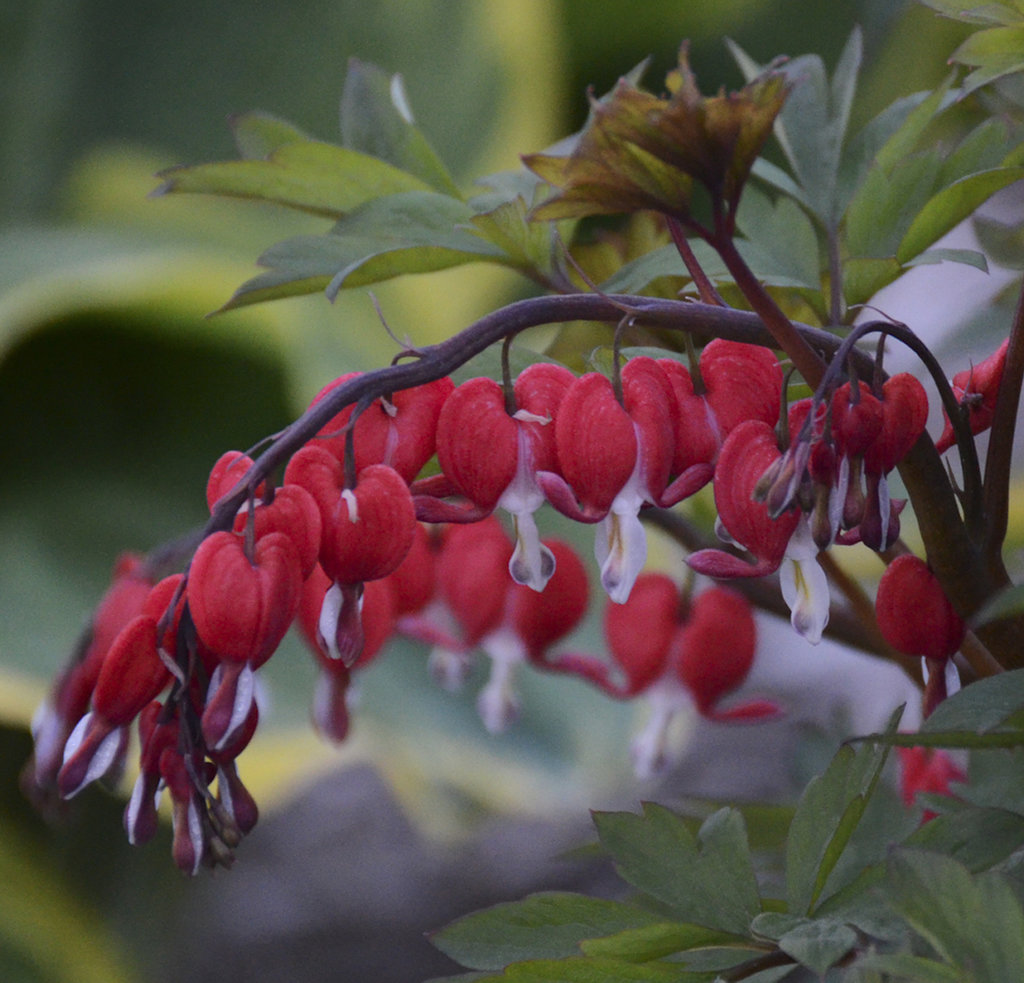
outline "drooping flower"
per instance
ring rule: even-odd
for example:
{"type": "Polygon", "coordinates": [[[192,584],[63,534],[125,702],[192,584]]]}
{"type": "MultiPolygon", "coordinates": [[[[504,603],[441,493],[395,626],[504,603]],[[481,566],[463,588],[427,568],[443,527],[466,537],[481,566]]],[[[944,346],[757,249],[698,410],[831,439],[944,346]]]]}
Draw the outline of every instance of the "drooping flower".
{"type": "Polygon", "coordinates": [[[292,540],[282,532],[270,532],[253,542],[250,554],[245,538],[232,532],[219,532],[209,535],[198,548],[190,566],[187,588],[188,605],[200,640],[216,661],[202,718],[203,734],[210,748],[219,750],[245,721],[254,699],[254,672],[275,652],[298,611],[303,578],[298,554],[292,540]]]}
{"type": "Polygon", "coordinates": [[[334,602],[331,579],[318,566],[304,584],[298,619],[303,636],[316,658],[319,671],[314,696],[312,716],[317,730],[331,741],[341,743],[349,732],[353,672],[366,666],[378,655],[393,633],[395,616],[394,601],[387,578],[365,582],[360,600],[360,619],[363,635],[363,646],[356,660],[349,666],[331,654],[332,640],[328,641],[322,634],[321,625],[325,620],[323,610],[325,604],[334,602]]]}
{"type": "Polygon", "coordinates": [[[924,431],[928,413],[927,395],[921,382],[908,373],[897,373],[883,384],[881,397],[883,416],[882,428],[875,440],[865,448],[863,458],[867,490],[864,513],[859,526],[861,539],[870,549],[881,550],[889,548],[899,536],[898,510],[892,507],[886,477],[902,460],[924,431]]]}
{"type": "MultiPolygon", "coordinates": [[[[997,397],[1005,366],[1009,343],[1008,337],[996,351],[975,366],[955,374],[952,380],[952,388],[955,396],[966,414],[971,433],[976,435],[991,427],[997,397]]],[[[951,422],[944,413],[945,426],[942,434],[936,443],[937,450],[942,453],[956,442],[951,422]]]]}
{"type": "Polygon", "coordinates": [[[414,505],[407,485],[395,470],[383,464],[370,464],[358,473],[354,487],[347,487],[343,465],[329,451],[314,445],[306,445],[293,456],[285,472],[285,482],[298,484],[308,490],[319,508],[323,528],[319,560],[324,571],[334,582],[323,610],[321,630],[333,656],[350,666],[358,657],[363,643],[359,604],[363,583],[386,576],[396,569],[412,546],[416,521],[414,505]]]}
{"type": "MultiPolygon", "coordinates": [[[[962,783],[967,781],[968,776],[956,763],[948,752],[943,749],[916,747],[896,747],[900,766],[900,793],[905,806],[912,807],[920,794],[952,796],[950,786],[952,782],[962,783]]],[[[925,809],[922,815],[921,823],[930,821],[937,814],[931,810],[925,809]]]]}
{"type": "Polygon", "coordinates": [[[706,549],[692,554],[687,561],[694,570],[715,578],[753,577],[766,575],[779,570],[783,593],[791,609],[794,629],[813,643],[819,642],[829,617],[829,594],[827,578],[816,560],[817,550],[807,517],[792,508],[773,519],[766,504],[754,498],[762,479],[781,459],[774,430],[761,420],[749,420],[737,426],[724,443],[715,471],[714,490],[721,536],[752,554],[754,563],[720,550],[706,549]]]}
{"type": "Polygon", "coordinates": [[[595,538],[595,553],[601,572],[601,584],[614,602],[624,602],[646,559],[646,538],[638,513],[645,504],[669,506],[690,491],[688,484],[667,492],[675,450],[677,405],[670,380],[658,362],[645,356],[631,359],[621,371],[622,403],[617,400],[611,381],[597,373],[589,373],[576,380],[563,399],[556,423],[557,454],[563,474],[541,473],[538,479],[549,501],[564,514],[579,521],[602,523],[595,538]]]}
{"type": "Polygon", "coordinates": [[[567,368],[548,363],[535,363],[518,375],[512,395],[517,408],[510,415],[501,385],[488,378],[473,378],[459,386],[446,401],[439,418],[437,438],[438,458],[445,479],[472,504],[468,508],[439,501],[435,495],[449,492],[444,485],[432,480],[419,484],[416,491],[433,491],[435,497],[416,495],[417,516],[428,521],[476,521],[499,507],[512,514],[516,545],[508,566],[511,576],[517,582],[541,591],[553,572],[553,558],[542,547],[533,514],[545,500],[536,477],[538,471],[558,471],[553,421],[562,398],[575,378],[567,368]]]}
{"type": "Polygon", "coordinates": [[[72,731],[86,713],[105,659],[120,631],[142,611],[153,587],[152,577],[141,556],[125,553],[116,561],[111,585],[100,601],[72,661],[57,677],[49,694],[36,711],[31,725],[34,742],[33,756],[26,771],[25,784],[31,795],[41,795],[55,786],[58,772],[63,764],[65,745],[72,731]]]}
{"type": "MultiPolygon", "coordinates": [[[[353,438],[356,472],[372,464],[385,464],[396,470],[407,484],[411,483],[435,452],[435,438],[439,413],[454,386],[448,376],[426,384],[395,392],[388,397],[376,398],[355,422],[353,438]]],[[[347,427],[354,408],[350,405],[324,425],[312,443],[327,449],[339,460],[343,460],[347,427]]],[[[328,384],[312,399],[311,406],[315,405],[341,384],[355,377],[360,373],[348,373],[328,384]]]]}
{"type": "Polygon", "coordinates": [[[937,578],[923,559],[911,554],[905,554],[898,557],[887,567],[880,580],[876,600],[876,615],[880,631],[888,643],[903,654],[922,657],[926,682],[924,711],[926,715],[941,701],[959,689],[959,676],[952,658],[962,643],[966,632],[965,623],[955,610],[937,578]]]}
{"type": "MultiPolygon", "coordinates": [[[[725,722],[760,720],[776,716],[780,709],[771,701],[753,698],[723,708],[723,700],[746,680],[756,654],[757,634],[750,602],[736,592],[724,587],[712,587],[691,600],[682,596],[674,582],[663,573],[644,573],[638,579],[630,598],[622,605],[608,604],[604,615],[605,636],[614,661],[625,676],[625,684],[616,684],[577,658],[576,668],[612,695],[622,698],[641,695],[651,711],[645,728],[634,739],[632,750],[635,771],[644,778],[658,772],[671,762],[678,750],[673,734],[678,718],[693,710],[705,718],[725,722]]],[[[572,666],[563,659],[563,669],[571,672],[572,666]]]]}

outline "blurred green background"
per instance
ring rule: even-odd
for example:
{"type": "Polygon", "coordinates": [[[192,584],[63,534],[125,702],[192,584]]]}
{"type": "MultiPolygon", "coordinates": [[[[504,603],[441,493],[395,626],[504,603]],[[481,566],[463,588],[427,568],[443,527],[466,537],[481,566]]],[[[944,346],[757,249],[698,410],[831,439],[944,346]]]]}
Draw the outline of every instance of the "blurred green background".
{"type": "MultiPolygon", "coordinates": [[[[896,96],[935,82],[956,39],[950,25],[918,7],[889,0],[724,0],[713,3],[606,0],[307,0],[289,4],[31,0],[0,6],[0,716],[0,978],[6,981],[162,979],[180,966],[184,911],[194,913],[204,894],[176,876],[164,843],[133,852],[121,839],[118,799],[91,789],[57,826],[40,823],[21,799],[16,776],[29,749],[27,723],[50,675],[62,664],[123,549],[147,550],[203,521],[205,474],[224,448],[247,448],[294,417],[323,384],[344,371],[380,364],[394,353],[366,294],[303,298],[206,319],[254,269],[255,257],[274,241],[324,224],[275,209],[228,201],[147,198],[162,167],[235,156],[226,118],[256,107],[284,117],[324,140],[336,139],[337,103],[348,57],[357,56],[403,74],[418,121],[460,180],[516,166],[518,152],[537,150],[579,126],[586,111],[585,89],[605,92],[620,74],[651,54],[650,84],[656,87],[685,37],[704,90],[741,82],[721,40],[731,36],[759,60],[816,51],[831,65],[855,22],[865,29],[867,57],[860,120],[896,96]]],[[[569,682],[527,683],[526,716],[516,733],[497,742],[484,739],[469,697],[453,698],[430,689],[418,651],[398,651],[368,672],[353,744],[339,753],[316,742],[306,722],[312,667],[296,643],[271,663],[273,714],[241,766],[264,806],[288,797],[301,781],[345,762],[370,761],[384,772],[419,829],[445,835],[489,809],[581,813],[591,796],[624,780],[629,713],[569,682]]],[[[523,289],[508,273],[471,268],[383,285],[376,294],[393,330],[420,343],[442,338],[523,289]]],[[[238,954],[225,951],[206,979],[242,978],[238,954]]],[[[302,974],[296,956],[293,979],[355,979],[341,967],[302,974]]],[[[593,624],[580,635],[580,645],[598,645],[593,624]]]]}

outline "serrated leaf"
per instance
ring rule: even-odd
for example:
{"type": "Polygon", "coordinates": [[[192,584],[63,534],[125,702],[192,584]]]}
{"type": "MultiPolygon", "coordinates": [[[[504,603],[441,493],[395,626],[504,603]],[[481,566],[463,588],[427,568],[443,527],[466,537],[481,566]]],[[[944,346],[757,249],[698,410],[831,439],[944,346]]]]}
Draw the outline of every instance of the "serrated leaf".
{"type": "MultiPolygon", "coordinates": [[[[888,756],[888,749],[881,745],[869,745],[854,751],[848,746],[841,747],[825,772],[811,781],[802,795],[790,828],[786,856],[789,911],[794,914],[810,914],[818,901],[827,881],[862,817],[888,756]]],[[[901,710],[896,710],[885,733],[894,734],[901,710]]]]}
{"type": "Polygon", "coordinates": [[[745,934],[751,920],[760,910],[760,899],[741,815],[734,809],[721,809],[706,820],[695,838],[681,818],[669,810],[651,803],[645,803],[641,817],[631,813],[594,813],[594,820],[602,845],[612,857],[621,876],[633,886],[670,906],[682,920],[736,934],[745,934]]]}
{"type": "Polygon", "coordinates": [[[483,238],[498,247],[509,259],[510,264],[521,268],[524,273],[550,280],[562,275],[563,244],[571,241],[575,222],[569,221],[546,223],[530,221],[529,210],[541,200],[544,190],[537,177],[524,169],[517,172],[508,172],[491,175],[478,182],[487,189],[469,200],[475,214],[471,220],[472,229],[483,238]]]}
{"type": "Polygon", "coordinates": [[[856,946],[858,939],[857,932],[840,919],[827,917],[816,919],[806,919],[782,935],[778,941],[779,948],[806,967],[821,975],[845,956],[856,946]]]}
{"type": "Polygon", "coordinates": [[[172,168],[159,173],[164,182],[153,194],[190,192],[263,200],[336,219],[374,198],[403,192],[430,190],[422,180],[385,162],[356,151],[317,141],[297,141],[282,144],[265,159],[230,161],[172,168]]]}
{"type": "Polygon", "coordinates": [[[565,892],[546,892],[532,895],[520,901],[500,904],[463,917],[430,936],[431,943],[446,954],[469,968],[484,970],[499,969],[519,959],[558,958],[578,954],[582,941],[660,924],[663,920],[658,915],[618,902],[565,892]]]}
{"type": "MultiPolygon", "coordinates": [[[[817,55],[807,55],[796,58],[780,67],[793,87],[775,124],[775,135],[797,180],[798,195],[793,195],[778,169],[767,163],[757,162],[755,173],[795,198],[817,218],[823,227],[830,228],[838,218],[837,183],[851,107],[862,57],[862,35],[858,27],[850,33],[830,83],[823,62],[817,55]]],[[[730,51],[748,80],[763,70],[734,42],[727,40],[730,51]]]]}
{"type": "Polygon", "coordinates": [[[309,142],[312,138],[292,123],[263,112],[253,111],[231,117],[229,121],[235,143],[240,155],[244,159],[256,160],[265,158],[285,144],[297,142],[309,142]]]}
{"type": "Polygon", "coordinates": [[[713,946],[732,941],[733,937],[729,934],[710,930],[702,926],[670,922],[664,922],[639,928],[626,930],[615,934],[582,942],[580,948],[585,955],[611,957],[633,962],[643,962],[702,947],[713,946]]]}
{"type": "Polygon", "coordinates": [[[889,902],[943,958],[978,983],[993,983],[1020,978],[1024,967],[1021,940],[1024,936],[1024,911],[1005,877],[994,871],[973,875],[962,865],[948,857],[928,851],[902,849],[893,853],[888,865],[889,902]]]}
{"type": "Polygon", "coordinates": [[[896,259],[904,264],[922,252],[955,226],[968,217],[996,192],[1024,177],[1024,168],[997,168],[964,177],[943,188],[928,200],[914,218],[896,251],[896,259]]]}
{"type": "Polygon", "coordinates": [[[387,162],[404,171],[414,175],[439,192],[456,197],[461,195],[450,173],[415,123],[401,75],[391,75],[377,66],[355,59],[350,59],[343,90],[340,109],[340,127],[343,146],[387,162]]]}

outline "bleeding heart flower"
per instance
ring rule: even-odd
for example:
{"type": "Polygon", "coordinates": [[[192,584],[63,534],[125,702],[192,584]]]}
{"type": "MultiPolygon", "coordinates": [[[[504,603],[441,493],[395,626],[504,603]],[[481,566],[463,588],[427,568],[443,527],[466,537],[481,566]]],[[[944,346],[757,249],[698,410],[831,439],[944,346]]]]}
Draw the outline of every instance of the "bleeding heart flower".
{"type": "MultiPolygon", "coordinates": [[[[975,366],[955,374],[952,380],[952,388],[957,400],[966,411],[971,433],[976,435],[991,427],[997,397],[1005,366],[1009,342],[1008,337],[994,353],[975,366]]],[[[945,428],[936,444],[937,449],[941,454],[955,443],[955,437],[951,423],[944,412],[945,428]]]]}
{"type": "Polygon", "coordinates": [[[385,465],[373,464],[359,471],[354,488],[347,488],[343,466],[331,453],[319,447],[307,445],[292,457],[285,474],[286,483],[300,484],[309,491],[318,505],[323,525],[319,564],[334,583],[322,608],[321,635],[330,642],[330,653],[350,667],[356,661],[364,643],[360,614],[360,600],[364,582],[384,578],[399,566],[411,547],[417,522],[412,497],[406,484],[395,470],[385,465]]]}
{"type": "Polygon", "coordinates": [[[888,486],[885,476],[897,466],[925,430],[928,412],[927,395],[921,383],[909,373],[898,373],[884,383],[882,392],[883,426],[878,436],[864,451],[864,466],[867,488],[864,514],[860,524],[861,540],[872,549],[881,550],[889,548],[899,536],[899,520],[891,506],[888,486]]]}
{"type": "MultiPolygon", "coordinates": [[[[920,794],[951,796],[950,782],[965,783],[969,777],[955,762],[949,752],[939,749],[916,746],[896,748],[900,765],[900,793],[905,806],[912,807],[920,794]]],[[[923,812],[921,822],[927,822],[936,816],[935,812],[927,809],[923,812]]]]}
{"type": "Polygon", "coordinates": [[[759,346],[715,338],[703,348],[699,362],[700,373],[706,390],[706,400],[714,414],[722,441],[738,426],[748,420],[759,420],[772,426],[778,423],[784,375],[772,350],[759,346]]]}
{"type": "Polygon", "coordinates": [[[221,749],[244,723],[254,699],[254,672],[275,652],[297,613],[303,580],[298,555],[289,536],[272,531],[254,542],[250,559],[244,538],[230,532],[217,532],[207,537],[197,550],[189,570],[187,588],[188,606],[201,642],[219,661],[211,678],[202,718],[203,735],[210,748],[221,749]]]}
{"type": "Polygon", "coordinates": [[[168,683],[171,675],[157,652],[157,623],[152,617],[141,614],[128,623],[117,636],[106,655],[92,695],[92,711],[81,718],[69,737],[65,748],[63,764],[58,775],[58,786],[64,798],[70,798],[91,782],[106,775],[122,757],[127,743],[127,726],[136,716],[168,683]]]}
{"type": "MultiPolygon", "coordinates": [[[[305,488],[294,484],[286,484],[274,490],[272,501],[258,501],[251,514],[252,518],[254,535],[257,540],[271,532],[279,532],[288,536],[295,545],[303,578],[307,577],[317,564],[321,545],[322,519],[316,502],[305,488]]],[[[249,518],[249,512],[246,508],[235,518],[234,529],[237,534],[244,534],[249,518]]]]}
{"type": "Polygon", "coordinates": [[[87,711],[100,671],[114,641],[125,626],[140,614],[153,586],[152,578],[141,556],[124,553],[116,562],[111,585],[98,604],[87,633],[79,644],[72,662],[57,678],[49,695],[37,709],[32,722],[34,745],[33,757],[26,772],[26,780],[38,793],[53,788],[63,761],[65,747],[71,732],[87,711]]]}
{"type": "Polygon", "coordinates": [[[829,594],[827,578],[816,560],[817,550],[807,517],[794,509],[772,518],[765,503],[754,498],[765,472],[770,472],[781,458],[773,428],[762,421],[751,420],[739,425],[730,435],[723,446],[716,468],[714,486],[721,535],[754,555],[753,565],[734,555],[717,550],[701,550],[691,555],[687,561],[692,568],[708,576],[723,578],[763,576],[779,570],[783,593],[791,609],[793,627],[813,644],[819,642],[829,615],[829,594]]]}
{"type": "MultiPolygon", "coordinates": [[[[538,470],[558,471],[553,421],[560,401],[575,378],[569,370],[550,363],[535,363],[524,370],[516,380],[513,396],[515,409],[510,415],[501,385],[488,378],[474,378],[459,386],[446,401],[438,422],[438,458],[443,472],[454,490],[473,503],[469,509],[419,495],[416,500],[418,517],[432,521],[476,521],[500,506],[512,515],[516,544],[508,566],[511,576],[517,582],[541,591],[554,570],[553,559],[542,547],[533,514],[545,500],[536,477],[538,470]]],[[[430,481],[417,488],[448,494],[449,488],[430,481]]]]}
{"type": "Polygon", "coordinates": [[[545,667],[548,651],[576,627],[586,612],[588,601],[588,581],[585,567],[571,546],[559,540],[545,540],[545,546],[556,559],[556,569],[541,593],[523,585],[506,582],[506,595],[500,623],[479,640],[478,646],[490,659],[489,679],[478,695],[477,707],[486,728],[493,734],[504,730],[519,714],[520,703],[515,678],[519,666],[528,661],[537,666],[545,667]]]}
{"type": "MultiPolygon", "coordinates": [[[[424,465],[435,453],[435,437],[440,410],[455,386],[445,377],[426,384],[395,392],[389,398],[379,397],[356,420],[353,436],[356,472],[372,464],[384,464],[394,468],[408,485],[414,480],[424,465]]],[[[331,451],[338,460],[344,460],[345,431],[354,407],[349,406],[338,414],[321,429],[314,443],[331,451]]],[[[330,392],[360,373],[347,373],[324,387],[312,401],[311,406],[319,402],[330,392]]]]}
{"type": "Polygon", "coordinates": [[[755,560],[754,564],[720,550],[701,550],[691,555],[687,562],[696,571],[712,577],[755,577],[773,573],[780,565],[800,517],[796,511],[788,511],[776,518],[771,517],[765,504],[754,500],[755,491],[762,477],[781,457],[773,428],[763,421],[751,420],[737,426],[723,445],[715,471],[714,490],[719,523],[730,540],[752,554],[755,560]]]}
{"type": "MultiPolygon", "coordinates": [[[[206,487],[206,500],[211,513],[221,498],[233,490],[253,465],[253,460],[242,452],[235,450],[224,452],[211,470],[206,487]]],[[[266,482],[261,482],[253,494],[260,497],[264,495],[266,490],[266,482]]]]}
{"type": "Polygon", "coordinates": [[[331,642],[323,637],[320,626],[324,620],[322,607],[329,602],[332,584],[327,576],[319,566],[305,583],[298,621],[304,637],[316,657],[319,669],[313,704],[313,719],[318,731],[334,743],[341,743],[349,732],[353,672],[368,665],[379,653],[393,634],[395,616],[393,595],[387,578],[366,582],[360,600],[360,619],[363,636],[363,645],[356,661],[349,666],[331,654],[331,642]]]}
{"type": "Polygon", "coordinates": [[[923,657],[926,683],[925,716],[944,699],[959,689],[959,675],[951,658],[962,644],[966,630],[965,622],[956,612],[937,578],[924,560],[910,553],[898,557],[887,567],[880,580],[876,600],[876,615],[880,631],[888,643],[903,654],[923,657]]]}
{"type": "Polygon", "coordinates": [[[549,500],[562,513],[580,521],[603,523],[595,538],[595,554],[601,570],[601,584],[612,599],[620,603],[626,599],[646,559],[646,537],[638,516],[645,503],[669,506],[689,489],[673,488],[674,499],[666,491],[675,453],[677,404],[670,379],[656,360],[641,357],[630,360],[622,370],[622,405],[617,401],[611,382],[599,373],[586,374],[573,383],[560,405],[556,422],[557,452],[563,475],[543,471],[537,478],[549,500]]]}

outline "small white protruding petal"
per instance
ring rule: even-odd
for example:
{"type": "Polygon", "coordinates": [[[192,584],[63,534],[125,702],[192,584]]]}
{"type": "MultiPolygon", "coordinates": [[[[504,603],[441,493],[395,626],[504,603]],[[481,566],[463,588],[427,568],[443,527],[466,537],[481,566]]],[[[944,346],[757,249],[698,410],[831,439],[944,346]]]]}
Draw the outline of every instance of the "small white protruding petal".
{"type": "Polygon", "coordinates": [[[621,604],[626,602],[637,577],[645,565],[647,556],[647,546],[645,530],[636,512],[621,513],[613,511],[601,521],[595,539],[595,555],[599,566],[602,586],[612,601],[621,604]]]}
{"type": "Polygon", "coordinates": [[[779,570],[782,593],[791,611],[791,621],[795,630],[810,643],[818,644],[829,619],[830,594],[827,576],[816,560],[818,550],[813,541],[808,520],[805,515],[798,524],[787,546],[786,553],[779,570]]]}

